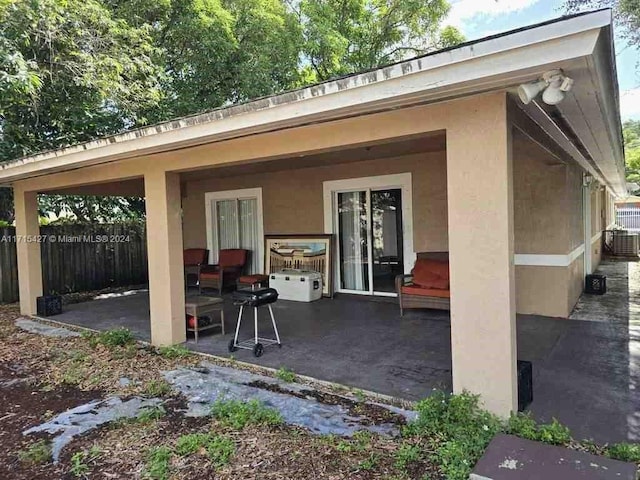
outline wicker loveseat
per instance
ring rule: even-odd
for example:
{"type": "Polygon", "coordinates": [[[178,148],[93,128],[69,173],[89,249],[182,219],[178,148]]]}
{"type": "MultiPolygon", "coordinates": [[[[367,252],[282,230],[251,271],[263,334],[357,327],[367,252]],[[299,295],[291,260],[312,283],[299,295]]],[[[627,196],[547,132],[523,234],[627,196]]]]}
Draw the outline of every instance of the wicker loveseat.
{"type": "Polygon", "coordinates": [[[449,268],[448,253],[444,252],[419,253],[411,274],[396,276],[396,291],[398,295],[401,317],[406,309],[427,308],[445,310],[450,310],[449,268]]]}

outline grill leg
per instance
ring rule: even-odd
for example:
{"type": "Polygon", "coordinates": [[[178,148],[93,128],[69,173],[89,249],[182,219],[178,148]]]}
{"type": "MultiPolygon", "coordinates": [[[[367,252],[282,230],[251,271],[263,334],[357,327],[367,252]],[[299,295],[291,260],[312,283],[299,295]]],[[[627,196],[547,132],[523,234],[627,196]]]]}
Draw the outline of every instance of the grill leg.
{"type": "Polygon", "coordinates": [[[275,334],[278,345],[280,345],[281,344],[279,335],[278,330],[276,324],[275,318],[273,313],[271,304],[268,305],[268,306],[271,318],[271,319],[275,334]]]}
{"type": "Polygon", "coordinates": [[[258,338],[258,307],[254,307],[254,344],[258,344],[259,343],[258,338]]]}
{"type": "Polygon", "coordinates": [[[243,313],[243,308],[244,308],[241,304],[240,308],[236,327],[235,332],[234,341],[234,345],[235,347],[238,343],[238,339],[239,331],[243,313]]]}

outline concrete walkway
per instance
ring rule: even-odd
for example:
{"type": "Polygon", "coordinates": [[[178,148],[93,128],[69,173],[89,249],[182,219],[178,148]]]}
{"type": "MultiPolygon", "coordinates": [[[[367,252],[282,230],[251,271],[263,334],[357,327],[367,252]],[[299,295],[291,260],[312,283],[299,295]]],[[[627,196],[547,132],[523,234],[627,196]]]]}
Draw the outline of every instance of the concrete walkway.
{"type": "MultiPolygon", "coordinates": [[[[599,442],[640,441],[639,391],[640,379],[640,270],[637,264],[604,262],[600,270],[608,275],[609,291],[605,296],[583,296],[571,319],[519,315],[517,321],[518,358],[534,362],[534,399],[531,410],[538,419],[548,421],[555,417],[570,427],[577,438],[591,438],[599,442]]],[[[451,358],[449,317],[448,312],[429,310],[413,310],[400,318],[396,303],[349,296],[338,296],[309,304],[283,301],[278,301],[274,309],[283,342],[281,350],[270,346],[261,358],[255,358],[250,351],[240,350],[232,355],[239,360],[276,368],[284,366],[300,374],[411,400],[423,398],[435,388],[451,390],[451,358]]],[[[127,326],[140,339],[149,340],[149,309],[147,291],[68,306],[55,320],[100,329],[127,326]]],[[[227,346],[233,334],[237,312],[230,299],[226,299],[225,310],[227,335],[204,335],[196,345],[191,337],[186,345],[193,350],[229,357],[227,346]]],[[[248,313],[240,334],[242,338],[252,337],[252,322],[248,313]]],[[[271,336],[270,325],[266,318],[261,324],[261,336],[271,336]]]]}

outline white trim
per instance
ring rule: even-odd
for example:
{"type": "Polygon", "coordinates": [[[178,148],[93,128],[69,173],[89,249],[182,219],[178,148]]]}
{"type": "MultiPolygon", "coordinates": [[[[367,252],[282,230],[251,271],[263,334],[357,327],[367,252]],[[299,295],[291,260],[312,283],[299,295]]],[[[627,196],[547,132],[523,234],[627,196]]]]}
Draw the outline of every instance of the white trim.
{"type": "Polygon", "coordinates": [[[591,237],[591,244],[592,244],[600,240],[602,236],[602,232],[600,231],[591,237]]]}
{"type": "Polygon", "coordinates": [[[125,133],[19,159],[0,166],[0,180],[5,184],[20,179],[164,151],[300,125],[306,122],[318,122],[427,102],[434,102],[477,93],[500,90],[533,80],[548,65],[556,66],[592,55],[600,30],[611,25],[611,13],[605,10],[556,21],[462,45],[456,48],[409,60],[370,71],[258,100],[131,131],[125,133]]]}
{"type": "Polygon", "coordinates": [[[533,266],[556,267],[568,267],[581,255],[585,252],[584,243],[566,255],[556,254],[514,254],[514,264],[518,266],[533,266]]]}
{"type": "MultiPolygon", "coordinates": [[[[336,193],[343,191],[363,190],[393,188],[400,188],[402,193],[403,254],[404,271],[408,272],[414,265],[416,258],[413,246],[413,209],[412,186],[412,175],[409,171],[405,173],[345,179],[323,182],[324,229],[326,233],[332,234],[336,233],[334,228],[335,224],[334,199],[336,193]]],[[[334,259],[334,285],[339,286],[339,254],[335,254],[334,259]]],[[[335,288],[337,292],[355,293],[335,288]]],[[[339,251],[336,239],[336,253],[339,251]]],[[[375,296],[382,292],[374,292],[375,296]]]]}
{"type": "Polygon", "coordinates": [[[592,216],[592,206],[591,185],[584,182],[587,174],[583,174],[582,201],[583,225],[583,245],[589,245],[589,254],[584,255],[583,259],[584,265],[584,276],[588,275],[592,273],[592,266],[591,246],[592,216]]]}
{"type": "Polygon", "coordinates": [[[212,210],[211,205],[213,200],[228,200],[233,199],[256,198],[257,202],[258,232],[258,236],[260,240],[258,254],[260,260],[260,264],[263,268],[265,264],[264,257],[264,225],[263,210],[262,187],[254,188],[222,191],[210,192],[205,193],[206,231],[207,243],[207,247],[209,251],[209,260],[212,264],[217,262],[217,252],[214,225],[213,220],[216,212],[212,210]]]}

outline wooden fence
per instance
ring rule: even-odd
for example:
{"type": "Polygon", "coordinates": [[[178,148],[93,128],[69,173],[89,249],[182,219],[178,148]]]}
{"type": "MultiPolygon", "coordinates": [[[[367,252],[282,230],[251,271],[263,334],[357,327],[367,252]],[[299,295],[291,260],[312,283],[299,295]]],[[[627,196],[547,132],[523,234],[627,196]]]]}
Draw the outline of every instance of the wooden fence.
{"type": "Polygon", "coordinates": [[[15,227],[0,227],[0,303],[6,303],[18,301],[16,241],[39,241],[41,248],[44,293],[62,293],[93,290],[109,287],[142,284],[148,282],[148,272],[146,242],[144,226],[127,224],[97,225],[71,225],[41,226],[39,238],[16,238],[15,227]]]}

